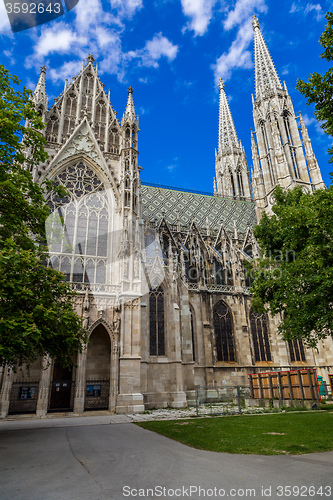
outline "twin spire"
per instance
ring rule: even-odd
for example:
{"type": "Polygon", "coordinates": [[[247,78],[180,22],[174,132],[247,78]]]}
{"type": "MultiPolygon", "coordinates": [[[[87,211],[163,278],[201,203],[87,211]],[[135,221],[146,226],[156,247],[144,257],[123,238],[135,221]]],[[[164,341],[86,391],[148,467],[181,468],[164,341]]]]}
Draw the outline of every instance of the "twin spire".
{"type": "MultiPolygon", "coordinates": [[[[255,14],[252,19],[252,24],[254,32],[255,72],[255,86],[257,99],[269,91],[282,90],[282,86],[270,54],[260,29],[259,20],[255,14]]],[[[240,142],[238,138],[225,91],[225,86],[221,77],[219,83],[219,89],[220,93],[219,102],[219,131],[218,152],[235,147],[240,147],[240,142]]]]}
{"type": "Polygon", "coordinates": [[[221,77],[219,83],[220,96],[219,99],[219,134],[218,151],[219,153],[227,149],[231,149],[234,147],[239,147],[239,143],[236,131],[226,95],[225,90],[225,86],[221,77]]]}
{"type": "Polygon", "coordinates": [[[254,15],[252,19],[252,24],[254,32],[254,43],[255,65],[255,79],[256,99],[260,98],[265,93],[269,91],[283,90],[276,70],[272,59],[261,32],[258,18],[254,15]]]}

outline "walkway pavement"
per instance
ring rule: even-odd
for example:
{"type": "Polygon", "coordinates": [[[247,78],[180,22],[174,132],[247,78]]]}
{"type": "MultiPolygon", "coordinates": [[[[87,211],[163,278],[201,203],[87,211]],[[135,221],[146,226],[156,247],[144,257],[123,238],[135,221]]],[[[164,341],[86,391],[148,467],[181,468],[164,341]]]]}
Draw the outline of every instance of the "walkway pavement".
{"type": "Polygon", "coordinates": [[[34,419],[18,419],[0,422],[0,500],[118,500],[140,498],[156,500],[160,498],[191,498],[197,500],[212,498],[253,498],[290,499],[311,498],[323,500],[333,496],[333,467],[333,452],[296,456],[271,456],[233,455],[193,449],[132,424],[130,416],[104,415],[91,415],[83,417],[34,419]],[[287,486],[294,486],[294,494],[290,496],[287,486]]]}

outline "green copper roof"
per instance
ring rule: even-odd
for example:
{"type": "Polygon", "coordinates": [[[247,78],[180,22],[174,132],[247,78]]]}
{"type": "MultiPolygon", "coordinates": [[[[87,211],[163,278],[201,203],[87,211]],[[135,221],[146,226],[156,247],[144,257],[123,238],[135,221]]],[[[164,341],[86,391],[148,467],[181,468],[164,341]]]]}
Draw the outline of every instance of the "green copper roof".
{"type": "Polygon", "coordinates": [[[239,232],[245,232],[248,226],[252,227],[257,224],[257,220],[255,210],[255,206],[254,202],[226,199],[207,194],[198,194],[190,192],[160,187],[154,187],[142,184],[141,188],[142,200],[142,215],[144,220],[155,220],[159,222],[163,216],[169,224],[177,224],[177,216],[181,226],[188,226],[194,220],[197,226],[207,228],[207,217],[211,229],[217,230],[223,221],[224,228],[228,231],[234,231],[234,221],[239,232]]]}

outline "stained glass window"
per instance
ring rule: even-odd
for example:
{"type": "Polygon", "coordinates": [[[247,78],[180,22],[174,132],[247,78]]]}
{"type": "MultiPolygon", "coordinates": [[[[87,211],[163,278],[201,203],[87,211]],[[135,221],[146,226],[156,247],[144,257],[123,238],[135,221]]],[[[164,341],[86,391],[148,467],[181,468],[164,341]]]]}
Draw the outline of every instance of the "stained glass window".
{"type": "Polygon", "coordinates": [[[256,362],[265,361],[271,361],[271,356],[269,340],[268,334],[267,319],[266,314],[255,313],[251,308],[250,317],[251,333],[252,335],[254,351],[254,357],[256,362]]]}
{"type": "Polygon", "coordinates": [[[289,341],[288,342],[291,362],[297,361],[301,361],[305,362],[306,360],[303,342],[302,341],[301,339],[297,339],[289,341]]]}
{"type": "Polygon", "coordinates": [[[192,347],[192,351],[193,361],[197,360],[196,359],[196,355],[195,350],[196,352],[195,345],[195,340],[194,321],[194,314],[191,307],[190,308],[190,313],[191,329],[192,347]]]}
{"type": "Polygon", "coordinates": [[[108,237],[109,229],[107,196],[102,183],[93,170],[82,161],[76,164],[68,166],[59,173],[55,179],[56,184],[64,185],[68,193],[67,197],[61,198],[53,192],[49,193],[48,202],[51,212],[49,232],[49,250],[50,256],[49,265],[64,272],[67,281],[78,283],[98,283],[102,284],[106,282],[106,267],[108,247],[108,237]]]}
{"type": "Polygon", "coordinates": [[[235,361],[235,354],[233,333],[232,320],[230,310],[224,302],[220,301],[215,306],[213,315],[214,327],[215,339],[217,355],[217,361],[221,361],[230,362],[235,361]]]}
{"type": "Polygon", "coordinates": [[[162,286],[150,291],[149,300],[150,326],[150,355],[165,356],[165,347],[164,324],[164,298],[162,286]]]}

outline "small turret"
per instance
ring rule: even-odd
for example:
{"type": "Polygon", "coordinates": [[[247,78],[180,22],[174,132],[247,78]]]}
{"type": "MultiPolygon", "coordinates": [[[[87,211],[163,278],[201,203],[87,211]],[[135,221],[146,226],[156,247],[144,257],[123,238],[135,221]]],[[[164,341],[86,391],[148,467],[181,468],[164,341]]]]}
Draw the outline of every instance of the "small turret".
{"type": "Polygon", "coordinates": [[[131,124],[137,121],[137,117],[135,113],[135,109],[133,97],[133,88],[130,86],[128,89],[128,96],[126,108],[122,118],[122,126],[126,123],[131,124]]]}

